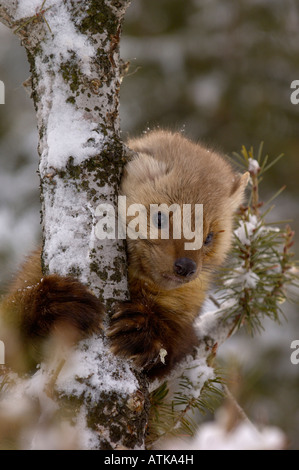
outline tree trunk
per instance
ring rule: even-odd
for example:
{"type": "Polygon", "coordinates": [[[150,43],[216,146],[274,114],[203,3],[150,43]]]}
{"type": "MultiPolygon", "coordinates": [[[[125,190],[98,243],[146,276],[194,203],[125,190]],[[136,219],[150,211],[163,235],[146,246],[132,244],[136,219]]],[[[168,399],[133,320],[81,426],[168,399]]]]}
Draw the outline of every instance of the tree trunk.
{"type": "MultiPolygon", "coordinates": [[[[18,35],[26,49],[31,70],[32,95],[37,115],[39,142],[43,238],[43,274],[74,275],[86,285],[104,302],[108,315],[115,303],[128,297],[124,240],[98,239],[95,235],[96,209],[100,204],[109,203],[116,209],[118,189],[126,152],[125,147],[120,139],[118,113],[120,78],[119,42],[123,17],[130,0],[44,0],[0,0],[0,19],[18,35]]],[[[131,371],[128,364],[111,356],[103,338],[93,338],[76,350],[75,367],[69,368],[67,364],[58,366],[53,374],[52,398],[57,398],[81,420],[83,412],[88,434],[79,443],[79,447],[98,448],[142,448],[144,444],[144,433],[147,417],[147,387],[142,378],[131,371]]]]}

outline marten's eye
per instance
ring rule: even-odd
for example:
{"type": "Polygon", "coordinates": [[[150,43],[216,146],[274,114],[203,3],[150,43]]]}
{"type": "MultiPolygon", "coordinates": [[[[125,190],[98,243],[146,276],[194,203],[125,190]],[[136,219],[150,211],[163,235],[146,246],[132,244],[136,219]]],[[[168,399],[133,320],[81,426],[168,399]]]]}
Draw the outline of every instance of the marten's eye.
{"type": "Polygon", "coordinates": [[[204,242],[204,245],[208,245],[213,241],[214,233],[212,232],[210,232],[207,236],[204,242]]]}
{"type": "Polygon", "coordinates": [[[168,222],[168,218],[167,217],[163,212],[159,211],[157,213],[153,215],[152,219],[155,226],[160,229],[167,227],[168,222]]]}

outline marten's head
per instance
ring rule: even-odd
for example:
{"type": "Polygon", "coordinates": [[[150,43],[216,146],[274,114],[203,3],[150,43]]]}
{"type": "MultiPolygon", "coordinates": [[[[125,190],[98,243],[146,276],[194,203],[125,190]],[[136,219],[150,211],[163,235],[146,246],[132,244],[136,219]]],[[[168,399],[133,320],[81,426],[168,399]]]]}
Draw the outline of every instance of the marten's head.
{"type": "Polygon", "coordinates": [[[127,164],[123,175],[121,192],[127,199],[127,240],[131,273],[136,277],[141,278],[163,289],[177,288],[199,276],[202,271],[215,267],[224,260],[230,246],[233,218],[233,214],[241,202],[248,179],[248,174],[241,175],[235,173],[229,163],[220,155],[188,140],[180,134],[163,131],[154,131],[141,138],[129,142],[129,146],[137,153],[136,157],[127,164]]]}

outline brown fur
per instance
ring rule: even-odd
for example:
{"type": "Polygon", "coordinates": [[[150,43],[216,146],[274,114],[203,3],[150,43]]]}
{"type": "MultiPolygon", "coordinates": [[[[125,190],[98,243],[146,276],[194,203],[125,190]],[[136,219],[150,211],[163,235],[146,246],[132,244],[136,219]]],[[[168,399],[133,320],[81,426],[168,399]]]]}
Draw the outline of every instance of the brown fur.
{"type": "Polygon", "coordinates": [[[185,251],[184,246],[185,240],[161,240],[127,239],[129,262],[129,283],[132,301],[120,306],[118,311],[112,318],[109,336],[115,353],[134,358],[135,362],[146,370],[150,377],[162,376],[169,372],[179,360],[191,352],[197,341],[193,327],[193,323],[204,301],[213,269],[223,262],[230,246],[234,212],[242,201],[244,190],[248,180],[248,174],[243,175],[235,174],[228,162],[220,155],[188,140],[179,133],[174,134],[166,131],[156,131],[129,142],[129,146],[139,155],[127,165],[123,177],[121,191],[127,198],[127,204],[139,203],[147,207],[151,204],[203,204],[203,215],[204,221],[203,236],[204,240],[211,231],[215,235],[212,243],[197,250],[185,251]],[[174,260],[185,256],[196,263],[197,269],[193,275],[184,279],[179,279],[174,274],[174,260]],[[164,365],[159,354],[162,348],[167,352],[164,365]]]}
{"type": "Polygon", "coordinates": [[[80,282],[70,277],[62,277],[55,274],[43,277],[41,267],[41,253],[39,249],[27,259],[0,306],[0,338],[5,344],[5,357],[7,365],[20,372],[25,372],[35,367],[37,363],[41,361],[45,353],[45,339],[64,337],[63,342],[65,346],[69,345],[100,330],[103,311],[102,303],[80,282]]]}
{"type": "MultiPolygon", "coordinates": [[[[164,376],[197,344],[193,323],[203,303],[213,269],[223,262],[230,246],[233,218],[233,213],[241,203],[248,176],[236,174],[224,158],[218,154],[190,141],[178,133],[174,134],[166,131],[156,131],[129,142],[129,146],[138,153],[137,157],[127,164],[122,181],[121,191],[127,198],[127,205],[138,203],[147,207],[151,204],[203,204],[204,228],[204,241],[211,231],[215,235],[211,243],[203,246],[200,250],[184,250],[185,240],[157,240],[127,239],[129,263],[129,281],[131,301],[121,304],[112,318],[108,334],[113,352],[134,360],[137,366],[142,367],[150,377],[164,376]],[[196,270],[190,277],[181,277],[174,273],[174,262],[179,258],[188,258],[196,263],[196,270]],[[161,360],[161,349],[166,350],[165,365],[161,360]]],[[[24,346],[31,351],[31,345],[41,337],[46,337],[60,322],[69,324],[86,335],[98,329],[102,311],[99,301],[80,283],[70,278],[63,278],[56,275],[46,277],[41,281],[40,253],[35,253],[21,271],[2,307],[4,324],[13,323],[22,338],[24,346]],[[26,290],[27,285],[34,286],[26,290]]]]}

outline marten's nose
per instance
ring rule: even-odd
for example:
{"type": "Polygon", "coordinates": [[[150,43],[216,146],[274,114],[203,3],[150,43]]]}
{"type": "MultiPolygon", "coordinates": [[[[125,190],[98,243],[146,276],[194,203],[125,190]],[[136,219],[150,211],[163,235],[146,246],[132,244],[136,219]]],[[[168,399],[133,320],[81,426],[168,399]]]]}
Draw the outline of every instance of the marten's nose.
{"type": "Polygon", "coordinates": [[[192,260],[188,258],[178,258],[174,263],[174,269],[175,273],[181,276],[186,277],[190,276],[196,272],[196,263],[192,260]]]}

